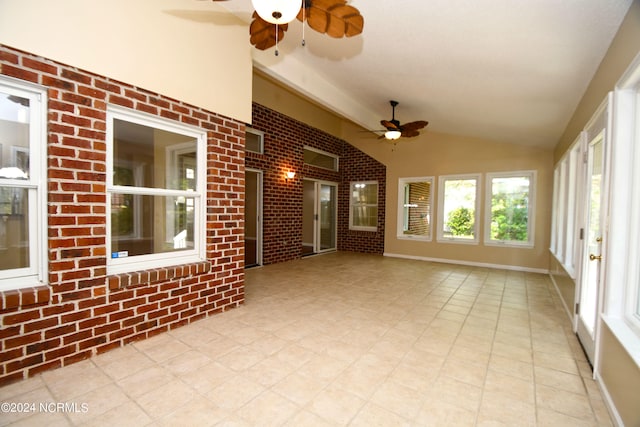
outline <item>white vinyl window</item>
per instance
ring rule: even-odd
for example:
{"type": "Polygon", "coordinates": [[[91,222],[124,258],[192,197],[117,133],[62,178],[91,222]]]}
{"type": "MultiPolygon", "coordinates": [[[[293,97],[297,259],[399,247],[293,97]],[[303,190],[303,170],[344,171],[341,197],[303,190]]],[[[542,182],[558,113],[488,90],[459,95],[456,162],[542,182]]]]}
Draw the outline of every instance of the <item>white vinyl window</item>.
{"type": "Polygon", "coordinates": [[[0,290],[14,289],[34,286],[46,283],[46,196],[45,192],[46,174],[46,92],[41,88],[12,79],[0,78],[0,290]]]}
{"type": "Polygon", "coordinates": [[[479,199],[478,194],[480,187],[480,174],[469,174],[467,175],[452,175],[439,177],[438,203],[438,214],[439,222],[437,240],[444,242],[478,243],[478,227],[479,199]]]}
{"type": "Polygon", "coordinates": [[[605,314],[604,319],[620,342],[627,350],[636,363],[640,368],[640,220],[640,170],[638,166],[640,162],[640,54],[620,81],[614,93],[614,110],[611,179],[611,205],[610,209],[608,249],[604,259],[608,266],[605,280],[608,287],[606,294],[605,314]]]}
{"type": "Polygon", "coordinates": [[[339,159],[336,155],[320,150],[311,147],[305,146],[303,153],[303,157],[304,163],[310,165],[334,171],[338,171],[339,167],[339,159]]]}
{"type": "Polygon", "coordinates": [[[492,245],[527,247],[533,247],[533,229],[536,171],[524,171],[522,172],[488,173],[487,178],[485,225],[485,231],[484,236],[485,244],[492,245]]]}
{"type": "Polygon", "coordinates": [[[246,146],[246,150],[252,152],[262,154],[264,151],[264,132],[246,126],[245,140],[246,146]]]}
{"type": "Polygon", "coordinates": [[[194,262],[204,259],[204,209],[206,132],[201,129],[117,107],[109,107],[107,115],[107,159],[108,223],[108,266],[110,274],[194,262]]]}
{"type": "Polygon", "coordinates": [[[349,227],[351,230],[370,231],[377,231],[378,217],[378,181],[363,181],[361,182],[352,182],[350,185],[350,204],[349,227]]]}
{"type": "Polygon", "coordinates": [[[433,187],[434,177],[412,177],[410,178],[400,178],[398,189],[398,220],[397,237],[401,239],[410,239],[430,241],[432,234],[432,211],[433,187]]]}

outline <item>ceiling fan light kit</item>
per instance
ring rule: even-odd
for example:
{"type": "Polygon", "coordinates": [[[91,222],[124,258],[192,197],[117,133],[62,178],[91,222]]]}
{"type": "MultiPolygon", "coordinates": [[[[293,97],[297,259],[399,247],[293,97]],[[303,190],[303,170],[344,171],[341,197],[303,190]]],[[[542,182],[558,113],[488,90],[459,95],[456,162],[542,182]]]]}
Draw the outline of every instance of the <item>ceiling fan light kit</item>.
{"type": "Polygon", "coordinates": [[[427,126],[429,122],[425,121],[416,121],[402,124],[397,120],[395,118],[395,107],[399,104],[396,100],[389,101],[392,108],[392,120],[381,120],[381,124],[385,127],[384,134],[380,138],[384,137],[386,139],[390,141],[395,141],[402,137],[408,138],[417,136],[420,134],[419,130],[427,126]]]}
{"type": "Polygon", "coordinates": [[[259,16],[265,21],[272,24],[280,25],[287,24],[295,19],[302,7],[302,0],[252,0],[252,5],[259,16]]]}

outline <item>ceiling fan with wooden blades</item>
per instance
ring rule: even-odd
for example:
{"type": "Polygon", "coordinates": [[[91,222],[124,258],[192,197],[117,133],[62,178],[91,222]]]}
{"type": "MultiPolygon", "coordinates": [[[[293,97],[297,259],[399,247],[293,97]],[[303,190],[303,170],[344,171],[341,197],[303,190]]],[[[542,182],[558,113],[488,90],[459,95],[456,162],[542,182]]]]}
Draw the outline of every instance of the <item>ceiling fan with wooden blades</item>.
{"type": "Polygon", "coordinates": [[[402,124],[397,120],[395,118],[395,108],[399,103],[391,99],[390,104],[392,107],[392,120],[381,120],[381,124],[385,127],[384,134],[379,138],[385,138],[388,140],[394,141],[401,137],[405,137],[406,138],[418,136],[420,134],[419,130],[424,128],[428,125],[427,121],[420,120],[402,124]]]}
{"type": "MultiPolygon", "coordinates": [[[[361,34],[364,27],[364,19],[357,8],[347,5],[347,0],[252,0],[254,10],[250,27],[250,43],[259,50],[266,50],[275,46],[277,55],[277,43],[283,39],[288,27],[289,22],[296,18],[304,24],[305,22],[314,30],[334,38],[351,37],[361,34]]],[[[303,36],[302,45],[306,44],[303,36]]],[[[211,0],[215,2],[228,0],[211,0]]]]}

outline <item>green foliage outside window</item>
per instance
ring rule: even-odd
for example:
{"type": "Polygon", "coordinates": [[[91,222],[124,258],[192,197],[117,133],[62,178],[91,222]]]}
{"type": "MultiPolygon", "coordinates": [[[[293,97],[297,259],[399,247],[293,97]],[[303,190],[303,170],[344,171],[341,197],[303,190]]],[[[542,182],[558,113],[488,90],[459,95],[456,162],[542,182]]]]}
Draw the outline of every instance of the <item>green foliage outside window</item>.
{"type": "Polygon", "coordinates": [[[473,236],[474,220],[474,211],[465,207],[460,207],[448,213],[447,226],[453,236],[457,236],[466,237],[473,236]]]}
{"type": "Polygon", "coordinates": [[[503,193],[493,194],[492,203],[491,237],[493,240],[512,241],[528,241],[528,204],[527,206],[528,193],[524,197],[516,198],[511,198],[507,195],[503,193]]]}

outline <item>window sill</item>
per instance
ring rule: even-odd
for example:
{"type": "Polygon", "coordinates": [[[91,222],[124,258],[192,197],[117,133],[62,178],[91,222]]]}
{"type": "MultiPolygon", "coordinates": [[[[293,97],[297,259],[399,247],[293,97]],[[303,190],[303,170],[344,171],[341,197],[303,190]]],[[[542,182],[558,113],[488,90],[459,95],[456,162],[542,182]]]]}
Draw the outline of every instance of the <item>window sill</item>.
{"type": "Polygon", "coordinates": [[[157,268],[146,270],[108,275],[107,279],[109,290],[117,290],[146,285],[152,283],[183,278],[203,274],[211,270],[211,264],[208,260],[184,265],[180,265],[157,268]]]}
{"type": "Polygon", "coordinates": [[[25,307],[45,303],[51,300],[51,290],[49,286],[43,285],[38,286],[28,287],[18,289],[6,290],[0,291],[0,308],[3,310],[15,309],[21,307],[25,307]]]}

